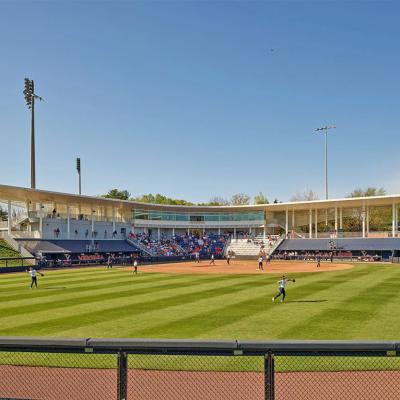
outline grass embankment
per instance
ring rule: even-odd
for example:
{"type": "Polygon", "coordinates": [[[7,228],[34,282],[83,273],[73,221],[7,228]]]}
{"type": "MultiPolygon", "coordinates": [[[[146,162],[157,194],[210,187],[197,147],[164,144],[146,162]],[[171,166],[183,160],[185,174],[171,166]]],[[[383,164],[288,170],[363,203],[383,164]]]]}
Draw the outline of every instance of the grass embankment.
{"type": "Polygon", "coordinates": [[[20,266],[22,261],[18,260],[7,260],[7,266],[5,260],[2,260],[2,258],[14,258],[21,257],[21,254],[9,246],[7,242],[2,239],[0,239],[0,267],[10,266],[8,267],[16,266],[20,266]]]}

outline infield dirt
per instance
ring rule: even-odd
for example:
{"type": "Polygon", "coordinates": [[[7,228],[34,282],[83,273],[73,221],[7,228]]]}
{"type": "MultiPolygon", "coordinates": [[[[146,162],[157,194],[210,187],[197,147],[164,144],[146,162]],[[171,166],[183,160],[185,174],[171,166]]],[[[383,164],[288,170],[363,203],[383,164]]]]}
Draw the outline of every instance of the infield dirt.
{"type": "Polygon", "coordinates": [[[289,273],[320,272],[334,271],[352,269],[355,265],[348,263],[322,262],[320,267],[317,267],[315,262],[297,261],[273,261],[269,264],[264,264],[264,271],[258,271],[258,264],[257,260],[232,260],[230,264],[227,264],[226,260],[216,260],[215,265],[211,265],[208,260],[202,260],[199,264],[193,261],[174,263],[139,266],[140,272],[154,272],[165,273],[188,274],[261,274],[265,273],[276,274],[289,273]]]}

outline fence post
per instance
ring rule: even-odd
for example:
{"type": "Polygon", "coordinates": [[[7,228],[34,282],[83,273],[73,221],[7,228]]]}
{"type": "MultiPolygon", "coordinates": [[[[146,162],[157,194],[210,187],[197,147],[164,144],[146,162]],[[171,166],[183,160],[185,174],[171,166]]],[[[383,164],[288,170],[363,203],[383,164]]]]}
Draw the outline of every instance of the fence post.
{"type": "Polygon", "coordinates": [[[274,356],[273,354],[269,352],[268,354],[265,354],[264,361],[264,384],[265,396],[265,400],[274,400],[275,398],[275,390],[274,373],[275,375],[274,366],[274,356]]]}
{"type": "Polygon", "coordinates": [[[127,382],[128,376],[127,369],[128,365],[127,360],[127,355],[124,351],[119,351],[118,354],[118,359],[117,382],[117,400],[126,400],[127,398],[127,382]]]}

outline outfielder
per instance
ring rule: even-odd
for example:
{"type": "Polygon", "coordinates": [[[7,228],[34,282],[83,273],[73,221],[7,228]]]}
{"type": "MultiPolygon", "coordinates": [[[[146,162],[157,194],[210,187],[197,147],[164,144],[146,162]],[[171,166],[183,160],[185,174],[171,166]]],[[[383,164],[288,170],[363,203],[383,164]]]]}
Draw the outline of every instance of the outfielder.
{"type": "Polygon", "coordinates": [[[279,292],[276,296],[272,298],[272,301],[275,302],[275,298],[276,299],[282,295],[281,303],[282,302],[285,300],[286,294],[285,289],[288,281],[295,282],[295,279],[286,279],[285,275],[283,275],[281,280],[279,282],[278,280],[279,288],[279,292]]]}

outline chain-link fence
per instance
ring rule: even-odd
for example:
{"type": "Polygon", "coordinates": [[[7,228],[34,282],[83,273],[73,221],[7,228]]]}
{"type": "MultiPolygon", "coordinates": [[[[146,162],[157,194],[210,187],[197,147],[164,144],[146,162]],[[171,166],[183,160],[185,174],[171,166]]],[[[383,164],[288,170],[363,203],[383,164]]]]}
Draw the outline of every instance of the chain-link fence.
{"type": "Polygon", "coordinates": [[[400,399],[400,343],[387,342],[272,342],[226,341],[211,342],[170,340],[166,341],[106,339],[70,339],[0,338],[0,400],[68,400],[72,399],[121,400],[186,400],[190,399],[225,400],[258,400],[301,400],[326,399],[345,400],[400,399]]]}

